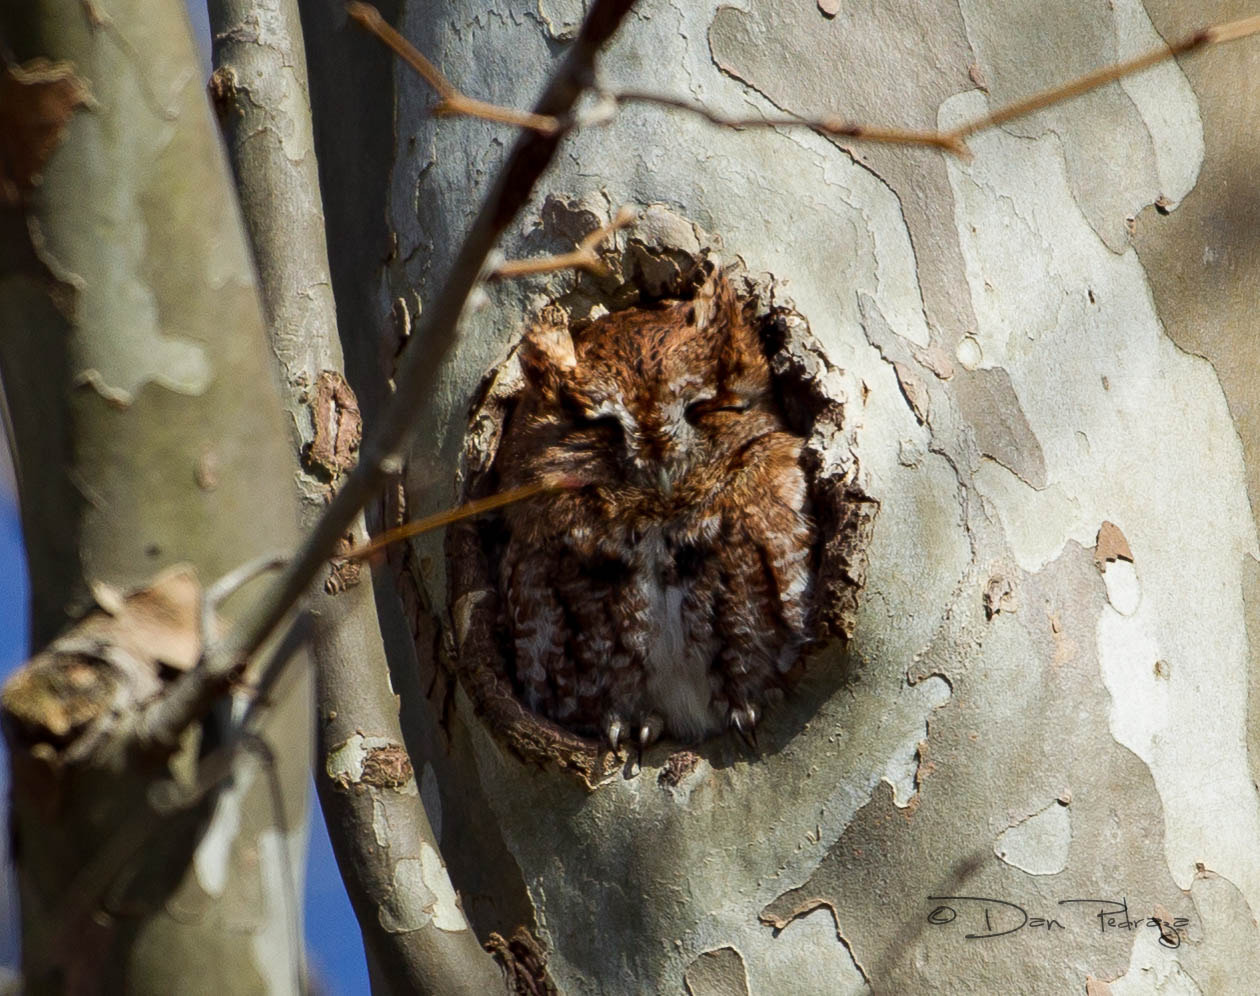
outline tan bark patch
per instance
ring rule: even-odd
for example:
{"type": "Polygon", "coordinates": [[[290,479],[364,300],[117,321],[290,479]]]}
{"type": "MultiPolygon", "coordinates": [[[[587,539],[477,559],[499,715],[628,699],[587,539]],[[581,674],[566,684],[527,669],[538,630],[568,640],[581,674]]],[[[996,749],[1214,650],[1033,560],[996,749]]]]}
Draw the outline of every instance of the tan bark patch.
{"type": "Polygon", "coordinates": [[[362,436],[362,421],[357,399],[342,374],[332,370],[323,370],[318,376],[313,394],[309,402],[313,420],[314,436],[304,455],[308,469],[321,473],[334,480],[355,465],[362,436]]]}
{"type": "Polygon", "coordinates": [[[701,953],[688,967],[684,976],[686,989],[689,996],[748,996],[750,990],[743,957],[735,948],[727,946],[701,953]]]}
{"type": "Polygon", "coordinates": [[[54,62],[39,57],[19,66],[6,67],[0,74],[0,204],[16,205],[38,184],[43,167],[63,138],[65,129],[74,111],[91,101],[86,85],[69,62],[54,62]]]}
{"type": "Polygon", "coordinates": [[[371,748],[364,759],[361,782],[374,787],[394,789],[400,788],[413,780],[413,768],[405,748],[398,744],[390,744],[371,748]]]}
{"type": "Polygon", "coordinates": [[[1134,558],[1126,537],[1119,527],[1109,521],[1104,521],[1101,525],[1097,535],[1095,550],[1095,563],[1101,573],[1105,570],[1107,564],[1121,560],[1134,563],[1134,558]]]}

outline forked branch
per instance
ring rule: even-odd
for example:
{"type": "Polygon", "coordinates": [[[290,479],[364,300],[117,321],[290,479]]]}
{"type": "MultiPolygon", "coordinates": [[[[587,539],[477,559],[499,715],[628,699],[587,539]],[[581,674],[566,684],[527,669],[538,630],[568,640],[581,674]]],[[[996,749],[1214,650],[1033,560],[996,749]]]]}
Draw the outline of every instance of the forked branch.
{"type": "Polygon", "coordinates": [[[598,255],[598,247],[614,233],[634,222],[638,215],[633,208],[622,206],[611,221],[594,230],[584,237],[575,249],[567,253],[530,259],[510,260],[503,262],[489,275],[494,278],[502,279],[526,276],[566,269],[581,269],[596,276],[607,276],[609,271],[598,255]]]}
{"type": "MultiPolygon", "coordinates": [[[[802,127],[827,135],[874,143],[927,146],[962,156],[969,155],[966,137],[1065,101],[1144,70],[1170,58],[1191,54],[1209,46],[1237,40],[1260,32],[1260,14],[1245,18],[1205,28],[1169,45],[1158,47],[1131,59],[1108,66],[997,109],[949,131],[932,131],[870,126],[830,114],[804,118],[793,115],[728,117],[701,105],[671,96],[632,91],[602,93],[606,105],[645,104],[694,114],[718,126],[732,129],[802,127]]],[[[346,6],[349,16],[398,54],[434,88],[440,99],[433,111],[438,114],[470,116],[531,129],[551,136],[575,123],[555,116],[525,112],[471,98],[461,93],[426,57],[383,20],[377,9],[368,4],[354,0],[346,6]]],[[[586,123],[601,120],[598,115],[586,123]]]]}

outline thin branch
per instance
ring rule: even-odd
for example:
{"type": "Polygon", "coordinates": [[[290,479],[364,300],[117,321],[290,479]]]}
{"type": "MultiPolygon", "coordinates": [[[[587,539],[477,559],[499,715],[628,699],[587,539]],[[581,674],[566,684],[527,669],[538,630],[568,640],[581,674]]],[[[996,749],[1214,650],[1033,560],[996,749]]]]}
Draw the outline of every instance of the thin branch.
{"type": "Polygon", "coordinates": [[[637,103],[679,110],[698,116],[718,126],[737,130],[751,128],[805,127],[825,134],[887,144],[917,145],[937,147],[959,154],[965,153],[965,146],[942,133],[892,128],[879,128],[860,124],[832,115],[815,118],[804,118],[792,115],[772,116],[729,117],[715,112],[704,106],[677,98],[635,91],[604,94],[606,99],[617,105],[637,103]]]}
{"type": "Polygon", "coordinates": [[[573,268],[580,269],[601,277],[609,275],[608,267],[599,259],[597,248],[615,232],[633,223],[638,215],[633,208],[623,206],[612,220],[596,229],[583,238],[576,249],[567,253],[530,259],[504,261],[489,276],[495,279],[506,279],[573,268]]]}
{"type": "Polygon", "coordinates": [[[343,554],[336,555],[333,560],[354,559],[364,559],[395,542],[435,529],[448,524],[485,513],[548,491],[558,490],[565,486],[545,482],[516,487],[481,499],[477,499],[455,508],[442,511],[388,530],[343,554]]]}
{"type": "Polygon", "coordinates": [[[214,629],[213,620],[223,602],[242,587],[265,572],[278,569],[284,565],[285,559],[283,555],[269,552],[240,565],[222,576],[205,590],[202,598],[201,625],[201,640],[206,644],[214,638],[214,629]]]}
{"type": "Polygon", "coordinates": [[[1134,58],[1088,73],[1069,82],[999,108],[941,135],[947,141],[960,143],[968,136],[1070,99],[1150,67],[1164,60],[1192,53],[1206,47],[1241,39],[1260,32],[1260,14],[1202,29],[1178,42],[1154,49],[1134,58]]]}
{"type": "Polygon", "coordinates": [[[474,117],[531,129],[545,135],[554,135],[562,129],[561,121],[555,116],[522,111],[472,98],[460,92],[433,63],[384,20],[377,9],[369,4],[351,0],[346,6],[347,15],[392,50],[418,73],[437,93],[440,99],[432,112],[438,115],[474,117]]]}
{"type": "MultiPolygon", "coordinates": [[[[1152,50],[1134,58],[1095,71],[1000,108],[949,131],[926,131],[865,125],[833,115],[805,118],[793,115],[732,117],[720,114],[704,106],[671,96],[632,91],[603,94],[605,100],[616,106],[636,103],[678,110],[700,117],[718,126],[737,130],[748,128],[804,127],[827,135],[877,143],[934,147],[962,157],[969,154],[965,139],[971,135],[1065,101],[1148,68],[1164,60],[1192,53],[1208,46],[1237,40],[1260,32],[1260,15],[1205,28],[1178,42],[1152,50]]],[[[520,126],[551,134],[563,127],[558,117],[535,115],[473,99],[459,92],[426,57],[387,24],[372,6],[355,1],[348,4],[349,15],[398,54],[429,82],[442,98],[434,113],[471,116],[520,126]]],[[[514,276],[545,271],[513,263],[500,268],[496,276],[514,276]],[[518,265],[522,268],[508,272],[506,267],[518,265]]],[[[552,268],[586,265],[571,259],[552,268]]]]}
{"type": "MultiPolygon", "coordinates": [[[[249,696],[244,710],[234,709],[231,737],[252,729],[309,677],[306,673],[290,674],[308,662],[315,681],[314,768],[325,824],[372,963],[389,991],[476,994],[502,992],[501,970],[465,923],[457,930],[449,918],[434,924],[429,890],[399,890],[397,877],[441,850],[419,792],[365,778],[350,782],[329,779],[329,771],[358,730],[372,730],[373,742],[404,743],[370,572],[361,572],[354,586],[333,591],[326,585],[308,593],[305,611],[284,639],[304,650],[295,664],[283,645],[251,668],[249,696]],[[418,929],[392,930],[379,914],[383,907],[418,929]],[[381,826],[389,827],[386,847],[380,839],[381,826]]],[[[277,118],[308,115],[305,55],[319,52],[305,46],[297,0],[268,0],[265,21],[258,23],[259,0],[210,0],[216,71],[238,80],[221,115],[259,273],[273,350],[282,365],[281,392],[295,430],[313,420],[317,435],[328,416],[327,407],[303,386],[342,378],[344,366],[329,275],[325,225],[313,144],[294,150],[277,118]],[[261,80],[281,81],[277,86],[256,84],[261,80]]],[[[307,528],[313,528],[326,509],[326,486],[306,461],[295,479],[307,528]]],[[[334,388],[335,406],[356,405],[345,382],[334,388]]],[[[344,62],[345,50],[325,28],[318,38],[344,62]]],[[[359,514],[347,533],[361,539],[367,531],[359,514]]],[[[355,428],[344,412],[337,420],[338,435],[355,428]]],[[[208,654],[204,664],[232,662],[232,656],[208,654]]],[[[309,118],[298,130],[310,144],[313,134],[309,118]]],[[[436,888],[442,871],[434,868],[425,881],[436,888]]],[[[294,432],[294,448],[306,442],[305,434],[294,432]]],[[[301,756],[290,751],[284,757],[289,766],[301,756]]]]}
{"type": "Polygon", "coordinates": [[[965,139],[969,136],[1075,97],[1148,68],[1164,60],[1192,53],[1208,46],[1237,40],[1260,32],[1260,15],[1203,29],[1174,44],[1154,49],[1132,59],[1091,72],[1068,82],[999,108],[949,131],[923,131],[873,127],[830,116],[807,118],[792,116],[758,117],[727,117],[698,104],[672,97],[632,91],[605,94],[604,99],[617,106],[634,103],[651,105],[684,111],[702,118],[716,125],[734,129],[776,127],[805,127],[827,135],[888,144],[918,145],[937,148],[963,157],[969,154],[965,139]]]}

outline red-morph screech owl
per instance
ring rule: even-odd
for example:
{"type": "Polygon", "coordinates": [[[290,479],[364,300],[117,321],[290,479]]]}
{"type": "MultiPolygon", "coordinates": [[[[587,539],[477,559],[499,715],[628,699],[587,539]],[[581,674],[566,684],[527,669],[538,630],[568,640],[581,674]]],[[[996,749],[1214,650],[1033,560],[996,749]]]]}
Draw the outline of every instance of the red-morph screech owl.
{"type": "Polygon", "coordinates": [[[572,328],[558,308],[549,309],[524,337],[518,352],[526,386],[506,428],[495,464],[503,487],[562,480],[570,485],[507,507],[508,535],[499,577],[519,693],[530,708],[565,727],[605,738],[614,748],[623,742],[646,746],[662,735],[692,743],[732,728],[751,739],[770,692],[797,662],[810,635],[811,551],[815,537],[800,460],[802,439],[788,430],[776,406],[769,364],[755,325],[724,274],[715,270],[692,298],[621,310],[572,328]]]}

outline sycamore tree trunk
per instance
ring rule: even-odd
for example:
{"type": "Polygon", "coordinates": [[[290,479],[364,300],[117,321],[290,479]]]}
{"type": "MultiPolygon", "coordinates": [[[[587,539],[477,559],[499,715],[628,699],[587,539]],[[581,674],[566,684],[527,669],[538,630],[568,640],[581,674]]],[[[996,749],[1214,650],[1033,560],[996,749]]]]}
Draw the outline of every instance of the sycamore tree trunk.
{"type": "MultiPolygon", "coordinates": [[[[482,934],[528,926],[548,949],[551,974],[562,992],[1028,992],[1246,989],[1260,972],[1258,827],[1250,610],[1258,585],[1256,528],[1256,203],[1249,193],[1260,112],[1260,44],[1245,40],[1141,75],[971,139],[973,156],[835,141],[803,128],[728,129],[679,111],[632,103],[607,116],[593,100],[501,245],[508,258],[566,249],[623,203],[645,212],[610,255],[640,282],[714,247],[791,301],[823,353],[812,369],[844,411],[837,447],[859,488],[877,504],[851,641],[813,656],[806,682],[762,725],[756,752],[723,738],[683,752],[665,743],[635,765],[569,743],[533,741],[477,689],[468,643],[492,584],[462,561],[468,549],[434,536],[415,543],[399,577],[421,670],[401,678],[410,747],[425,804],[469,916],[482,934]]],[[[1117,2],[673,4],[643,0],[604,54],[599,86],[669,94],[731,116],[837,114],[873,126],[942,127],[1246,11],[1244,5],[1117,2]]],[[[514,135],[503,125],[428,116],[435,97],[420,80],[338,33],[338,13],[309,4],[306,27],[338,307],[377,338],[357,346],[361,374],[424,312],[514,135]]],[[[490,285],[423,412],[407,473],[410,516],[441,509],[466,494],[486,451],[466,430],[480,385],[547,300],[596,293],[569,274],[490,285]]],[[[384,13],[462,89],[485,100],[526,107],[581,22],[578,0],[455,1],[391,6],[384,13]]]]}
{"type": "MultiPolygon", "coordinates": [[[[60,640],[15,676],[4,689],[4,724],[13,769],[11,821],[22,911],[24,987],[28,992],[294,992],[304,985],[301,908],[311,741],[309,676],[299,664],[264,691],[267,702],[244,727],[238,722],[258,670],[241,673],[236,698],[155,739],[145,711],[198,666],[198,589],[255,558],[296,544],[295,454],[282,413],[248,246],[182,4],[84,3],[9,4],[0,15],[0,170],[0,365],[11,417],[32,593],[32,638],[37,649],[60,640]]],[[[242,602],[230,600],[219,608],[229,624],[242,602]]]]}
{"type": "MultiPolygon", "coordinates": [[[[828,607],[851,633],[812,656],[805,680],[762,723],[755,749],[729,738],[620,756],[536,722],[505,698],[493,671],[494,573],[475,525],[417,541],[348,601],[326,586],[311,659],[320,672],[318,785],[382,991],[487,992],[499,979],[466,928],[495,944],[521,990],[546,967],[560,992],[1248,992],[1260,974],[1258,816],[1249,602],[1260,596],[1252,497],[1257,491],[1255,163],[1260,45],[1242,40],[971,138],[972,157],[831,140],[805,128],[730,128],[656,105],[592,98],[500,246],[509,258],[564,250],[627,203],[641,212],[608,249],[612,279],[555,274],[487,285],[416,414],[405,492],[368,511],[373,524],[441,509],[483,487],[509,376],[486,388],[533,314],[558,297],[575,313],[676,287],[704,254],[735,266],[791,319],[778,359],[817,435],[819,464],[864,511],[848,564],[856,600],[828,607]],[[380,628],[355,614],[376,602],[380,628]]],[[[309,432],[294,387],[326,384],[336,425],[349,425],[352,399],[317,367],[338,364],[310,181],[299,53],[267,62],[295,40],[291,4],[221,4],[219,92],[242,188],[277,170],[244,197],[295,433],[286,433],[240,229],[176,7],[39,4],[3,17],[0,199],[4,375],[15,431],[40,643],[89,609],[115,633],[160,568],[191,561],[206,581],[295,538],[293,438],[309,432]],[[307,254],[292,274],[275,264],[296,217],[307,254]]],[[[81,735],[132,715],[99,677],[118,656],[76,633],[71,668],[6,689],[28,980],[32,989],[293,991],[301,979],[296,887],[310,710],[300,681],[267,695],[254,750],[216,754],[212,737],[94,752],[81,735]]],[[[998,4],[776,3],[688,5],[642,0],[611,42],[595,82],[603,91],[653,91],[731,117],[839,114],[869,125],[945,128],[1077,74],[1251,11],[1124,0],[998,4]]],[[[437,350],[423,332],[466,232],[516,137],[504,124],[428,117],[433,95],[323,0],[302,5],[330,276],[347,371],[370,440],[401,350],[437,350]]],[[[589,5],[575,0],[385,4],[382,12],[473,96],[527,107],[566,52],[589,5]]],[[[130,632],[149,664],[130,705],[191,664],[183,632],[162,654],[130,632]]],[[[323,497],[300,481],[309,525],[323,497]]]]}

